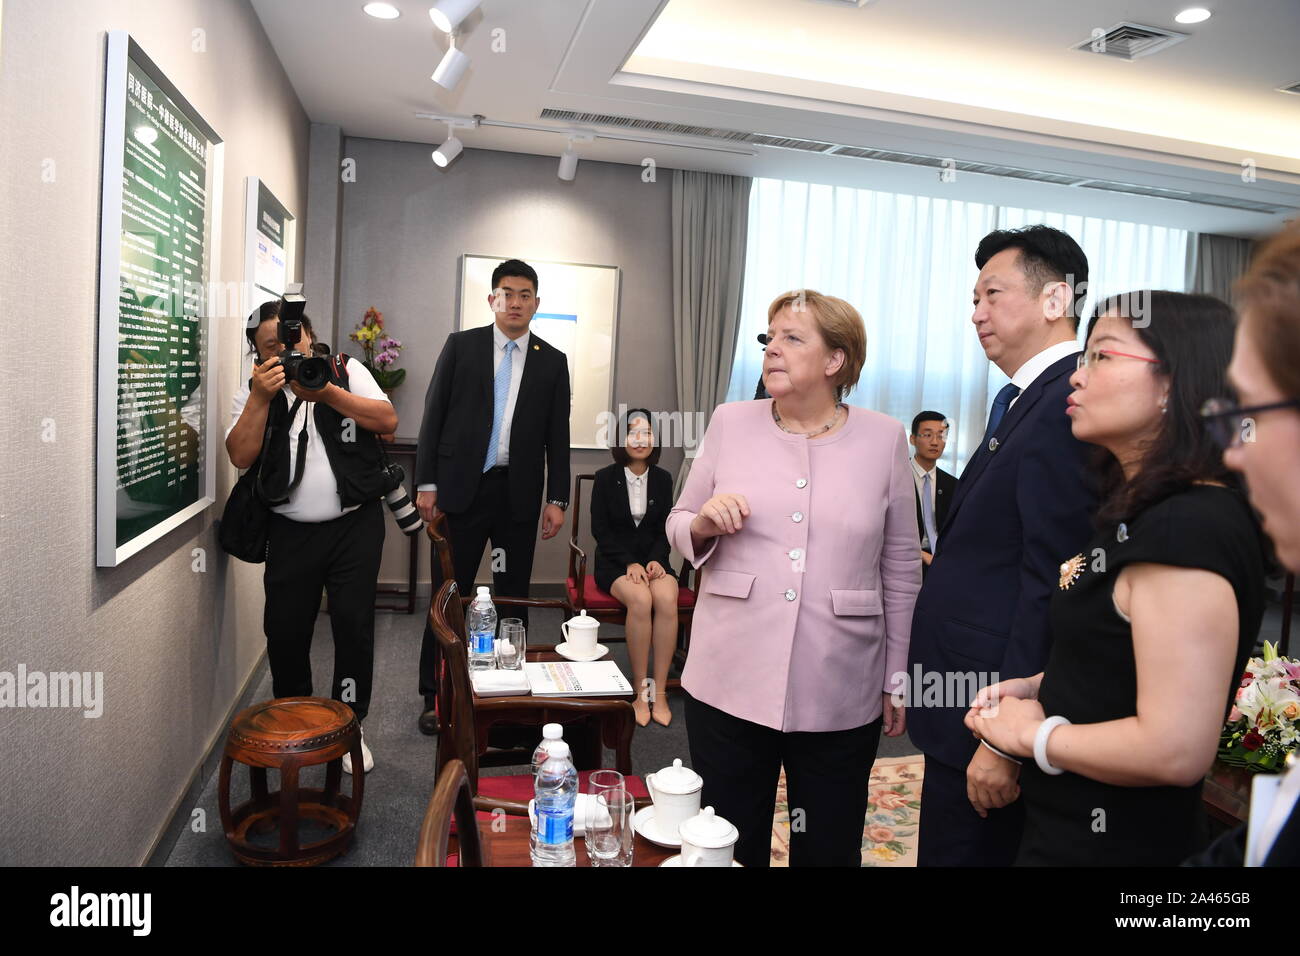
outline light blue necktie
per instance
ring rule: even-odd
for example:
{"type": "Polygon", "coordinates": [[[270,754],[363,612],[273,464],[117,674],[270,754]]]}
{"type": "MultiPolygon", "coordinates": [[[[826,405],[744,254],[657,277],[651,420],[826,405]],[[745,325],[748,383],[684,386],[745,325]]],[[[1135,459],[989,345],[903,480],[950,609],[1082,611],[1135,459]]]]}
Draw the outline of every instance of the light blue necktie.
{"type": "Polygon", "coordinates": [[[931,477],[928,473],[923,476],[922,511],[922,515],[928,540],[929,550],[933,553],[937,544],[937,535],[931,491],[931,477]]]}
{"type": "Polygon", "coordinates": [[[991,409],[987,428],[982,443],[986,444],[996,431],[1011,403],[1019,394],[1021,390],[1018,386],[1009,383],[1000,389],[996,396],[991,409]]]}
{"type": "Polygon", "coordinates": [[[494,410],[492,427],[487,454],[483,471],[487,471],[496,465],[498,454],[498,448],[510,387],[513,367],[512,354],[517,347],[516,343],[512,340],[506,343],[503,357],[496,371],[494,381],[494,410]]]}

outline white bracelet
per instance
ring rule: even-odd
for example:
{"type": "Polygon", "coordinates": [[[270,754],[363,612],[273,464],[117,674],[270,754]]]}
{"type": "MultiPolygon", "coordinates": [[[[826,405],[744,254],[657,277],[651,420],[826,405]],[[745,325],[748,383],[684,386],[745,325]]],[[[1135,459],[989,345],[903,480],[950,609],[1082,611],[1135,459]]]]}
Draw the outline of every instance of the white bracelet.
{"type": "Polygon", "coordinates": [[[1058,715],[1046,718],[1040,725],[1036,733],[1034,743],[1034,757],[1037,764],[1044,773],[1051,775],[1059,775],[1064,772],[1063,768],[1058,768],[1051,765],[1047,758],[1047,746],[1050,735],[1058,726],[1071,724],[1067,718],[1058,715]]]}
{"type": "Polygon", "coordinates": [[[983,746],[998,756],[1021,766],[1021,760],[1008,754],[1003,752],[989,743],[985,740],[981,738],[980,742],[983,746]]]}

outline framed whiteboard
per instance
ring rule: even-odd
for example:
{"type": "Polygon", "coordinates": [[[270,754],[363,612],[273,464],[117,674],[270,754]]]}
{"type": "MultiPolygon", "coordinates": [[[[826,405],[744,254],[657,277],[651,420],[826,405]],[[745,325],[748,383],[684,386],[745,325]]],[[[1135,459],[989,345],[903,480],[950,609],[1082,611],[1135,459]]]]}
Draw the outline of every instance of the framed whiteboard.
{"type": "Polygon", "coordinates": [[[108,32],[102,169],[97,394],[96,517],[96,560],[99,567],[114,567],[215,502],[213,357],[209,344],[211,323],[210,278],[219,273],[220,223],[223,147],[221,139],[126,32],[108,32]]]}
{"type": "MultiPolygon", "coordinates": [[[[614,412],[613,372],[619,300],[620,272],[617,266],[526,260],[538,273],[538,309],[530,326],[530,332],[566,354],[571,388],[570,440],[572,448],[605,450],[607,446],[601,439],[608,429],[608,415],[614,412]]],[[[495,320],[489,304],[492,272],[509,257],[465,254],[462,258],[459,323],[460,330],[490,325],[495,320]]]]}

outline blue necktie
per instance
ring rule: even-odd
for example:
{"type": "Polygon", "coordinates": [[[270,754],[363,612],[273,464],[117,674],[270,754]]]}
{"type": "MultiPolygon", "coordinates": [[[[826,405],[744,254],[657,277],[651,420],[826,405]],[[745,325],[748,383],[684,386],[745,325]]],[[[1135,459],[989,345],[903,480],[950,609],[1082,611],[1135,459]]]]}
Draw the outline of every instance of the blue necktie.
{"type": "Polygon", "coordinates": [[[992,405],[987,428],[982,443],[986,445],[997,429],[1011,403],[1019,394],[1021,390],[1018,386],[1008,383],[999,390],[992,405]]]}
{"type": "Polygon", "coordinates": [[[494,381],[494,406],[493,421],[487,454],[483,471],[485,472],[495,466],[498,455],[498,448],[510,387],[513,367],[512,354],[517,347],[516,343],[512,340],[506,343],[503,357],[496,371],[494,381]]]}
{"type": "Polygon", "coordinates": [[[935,519],[931,491],[931,477],[928,473],[923,476],[922,509],[922,515],[930,550],[933,554],[937,544],[937,530],[935,526],[935,519]]]}

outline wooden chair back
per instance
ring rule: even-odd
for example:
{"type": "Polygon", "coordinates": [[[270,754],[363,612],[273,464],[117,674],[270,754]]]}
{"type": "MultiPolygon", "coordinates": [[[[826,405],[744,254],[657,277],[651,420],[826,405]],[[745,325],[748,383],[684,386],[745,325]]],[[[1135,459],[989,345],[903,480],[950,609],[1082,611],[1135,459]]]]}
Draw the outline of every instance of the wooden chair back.
{"type": "Polygon", "coordinates": [[[415,865],[419,867],[446,867],[450,830],[453,817],[456,825],[459,863],[461,867],[480,867],[484,865],[482,847],[468,774],[465,765],[459,760],[450,760],[442,770],[428,805],[419,836],[415,865]]]}

